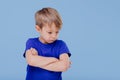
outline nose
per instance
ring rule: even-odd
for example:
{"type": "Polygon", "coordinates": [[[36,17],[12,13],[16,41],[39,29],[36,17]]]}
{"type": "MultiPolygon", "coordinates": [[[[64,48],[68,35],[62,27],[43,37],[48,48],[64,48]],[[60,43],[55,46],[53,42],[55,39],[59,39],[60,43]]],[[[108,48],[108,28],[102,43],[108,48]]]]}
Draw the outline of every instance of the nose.
{"type": "Polygon", "coordinates": [[[52,37],[54,39],[56,39],[57,35],[55,34],[53,34],[52,37]]]}
{"type": "Polygon", "coordinates": [[[53,33],[52,38],[56,38],[56,35],[54,34],[53,33]]]}

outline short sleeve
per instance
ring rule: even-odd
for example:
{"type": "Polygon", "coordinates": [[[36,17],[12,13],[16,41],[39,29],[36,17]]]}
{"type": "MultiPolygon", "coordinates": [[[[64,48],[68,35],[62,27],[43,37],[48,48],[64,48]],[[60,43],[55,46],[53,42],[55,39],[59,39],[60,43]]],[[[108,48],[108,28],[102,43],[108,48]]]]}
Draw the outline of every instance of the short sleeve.
{"type": "Polygon", "coordinates": [[[25,57],[25,54],[28,49],[33,48],[34,48],[34,41],[33,43],[32,39],[28,39],[26,43],[26,47],[24,53],[23,52],[23,57],[25,57]]]}
{"type": "Polygon", "coordinates": [[[58,55],[64,54],[62,53],[67,53],[70,58],[71,54],[65,42],[63,41],[61,41],[59,51],[60,54],[58,55]]]}

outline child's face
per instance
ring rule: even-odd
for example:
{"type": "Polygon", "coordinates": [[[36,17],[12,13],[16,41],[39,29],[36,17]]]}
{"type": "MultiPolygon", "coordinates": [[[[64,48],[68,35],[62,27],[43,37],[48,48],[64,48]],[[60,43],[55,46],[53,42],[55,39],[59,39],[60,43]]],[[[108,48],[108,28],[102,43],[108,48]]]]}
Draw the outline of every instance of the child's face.
{"type": "Polygon", "coordinates": [[[47,44],[48,43],[52,43],[53,42],[58,38],[59,30],[55,25],[54,23],[50,26],[47,25],[42,27],[42,29],[39,28],[39,30],[37,30],[40,34],[40,38],[39,38],[41,42],[47,44]]]}

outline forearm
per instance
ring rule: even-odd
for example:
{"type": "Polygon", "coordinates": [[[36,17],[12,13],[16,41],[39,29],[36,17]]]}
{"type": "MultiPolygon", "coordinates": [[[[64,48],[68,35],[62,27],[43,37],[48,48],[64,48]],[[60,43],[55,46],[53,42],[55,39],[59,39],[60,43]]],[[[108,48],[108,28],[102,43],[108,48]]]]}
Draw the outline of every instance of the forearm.
{"type": "Polygon", "coordinates": [[[66,71],[70,66],[70,62],[68,63],[69,62],[64,62],[61,60],[55,62],[42,67],[44,69],[52,71],[61,72],[66,71]]]}
{"type": "Polygon", "coordinates": [[[52,57],[45,57],[36,55],[32,55],[28,57],[27,60],[29,61],[27,61],[29,65],[37,67],[41,67],[40,68],[50,64],[50,63],[54,63],[53,62],[57,61],[57,59],[52,57]]]}
{"type": "Polygon", "coordinates": [[[70,64],[69,58],[67,54],[65,53],[60,55],[59,60],[57,58],[51,57],[47,57],[39,56],[36,54],[32,54],[36,52],[35,51],[31,49],[29,50],[27,50],[26,53],[26,59],[28,64],[32,66],[38,67],[48,70],[52,71],[61,72],[65,71],[69,68],[70,64]]]}

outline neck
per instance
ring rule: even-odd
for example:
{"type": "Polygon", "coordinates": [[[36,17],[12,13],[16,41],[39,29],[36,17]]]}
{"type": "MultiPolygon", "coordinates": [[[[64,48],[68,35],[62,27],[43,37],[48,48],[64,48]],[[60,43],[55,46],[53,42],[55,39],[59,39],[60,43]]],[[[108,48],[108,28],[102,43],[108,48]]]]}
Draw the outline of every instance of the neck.
{"type": "Polygon", "coordinates": [[[45,40],[43,38],[39,37],[39,41],[43,43],[43,44],[47,44],[47,42],[45,42],[45,40]]]}

